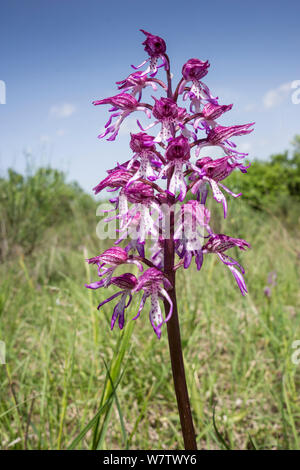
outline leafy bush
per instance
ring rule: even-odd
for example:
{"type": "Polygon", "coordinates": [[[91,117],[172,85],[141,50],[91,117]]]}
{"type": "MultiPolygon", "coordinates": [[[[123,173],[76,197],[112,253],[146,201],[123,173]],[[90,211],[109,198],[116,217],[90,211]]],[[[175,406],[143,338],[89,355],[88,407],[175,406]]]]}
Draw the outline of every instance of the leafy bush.
{"type": "Polygon", "coordinates": [[[74,205],[79,204],[90,210],[93,203],[92,198],[84,193],[76,183],[66,183],[64,173],[50,168],[40,168],[32,175],[24,176],[9,168],[7,179],[0,179],[0,229],[1,233],[0,258],[2,259],[12,255],[17,251],[27,254],[31,253],[44,234],[46,228],[58,225],[72,217],[74,205]]]}
{"type": "Polygon", "coordinates": [[[246,176],[237,171],[233,172],[227,180],[229,188],[234,191],[243,193],[243,198],[254,208],[260,210],[270,210],[275,213],[287,216],[291,210],[291,206],[296,207],[299,215],[300,191],[300,136],[296,136],[293,143],[294,150],[290,158],[288,151],[281,154],[272,155],[268,161],[253,161],[246,176]]]}

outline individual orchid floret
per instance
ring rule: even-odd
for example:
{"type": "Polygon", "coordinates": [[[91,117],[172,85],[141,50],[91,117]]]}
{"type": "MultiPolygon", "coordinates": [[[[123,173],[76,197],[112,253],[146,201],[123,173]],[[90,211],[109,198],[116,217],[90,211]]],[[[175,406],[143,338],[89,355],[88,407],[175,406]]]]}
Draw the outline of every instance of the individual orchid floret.
{"type": "Polygon", "coordinates": [[[224,157],[214,160],[209,157],[203,157],[196,162],[197,167],[202,170],[199,177],[199,173],[194,173],[193,177],[196,180],[190,191],[196,195],[198,200],[200,200],[202,194],[204,193],[207,181],[210,184],[214,198],[217,202],[222,203],[224,212],[224,219],[227,215],[227,201],[219,186],[234,197],[239,197],[242,193],[235,194],[220,182],[232,173],[235,168],[239,168],[243,173],[247,172],[247,168],[241,164],[236,162],[230,164],[229,157],[224,157]]]}
{"type": "Polygon", "coordinates": [[[145,76],[149,72],[151,77],[155,76],[157,74],[158,68],[164,66],[167,71],[168,67],[168,64],[165,53],[166,53],[166,44],[164,40],[160,37],[152,34],[142,29],[141,28],[141,32],[146,35],[146,39],[143,43],[144,49],[148,54],[149,58],[143,61],[140,65],[136,67],[132,65],[133,69],[138,69],[145,65],[149,61],[149,66],[143,73],[145,76]],[[157,65],[159,59],[162,59],[162,65],[157,65]]]}
{"type": "Polygon", "coordinates": [[[208,61],[200,61],[202,60],[195,58],[191,58],[193,59],[189,59],[183,66],[182,69],[182,73],[183,77],[186,82],[192,81],[194,82],[198,81],[202,78],[208,73],[208,69],[210,65],[208,61]]]}
{"type": "Polygon", "coordinates": [[[235,260],[224,253],[226,251],[231,248],[236,247],[242,250],[250,247],[250,244],[243,239],[233,238],[223,234],[212,234],[206,244],[202,247],[203,254],[208,253],[216,253],[221,261],[229,268],[233,275],[242,294],[242,295],[246,295],[247,291],[246,285],[243,276],[245,272],[244,268],[235,260]]]}
{"type": "Polygon", "coordinates": [[[112,276],[116,268],[121,265],[126,264],[135,264],[141,272],[143,271],[143,267],[141,263],[137,260],[129,257],[127,252],[123,248],[119,247],[112,247],[103,252],[102,254],[92,258],[86,260],[89,264],[93,264],[97,265],[98,269],[98,276],[103,279],[94,283],[86,284],[86,287],[93,289],[97,289],[101,287],[106,287],[110,284],[112,276]]]}
{"type": "Polygon", "coordinates": [[[186,182],[184,177],[183,166],[184,164],[191,168],[195,171],[200,173],[199,169],[189,162],[190,156],[190,146],[187,138],[182,135],[176,137],[169,141],[165,156],[166,156],[168,163],[165,165],[160,173],[159,177],[164,177],[172,168],[173,171],[170,182],[168,192],[173,195],[176,195],[179,190],[179,195],[178,197],[179,201],[184,201],[187,191],[187,187],[186,182]]]}
{"type": "Polygon", "coordinates": [[[191,200],[182,205],[178,214],[176,214],[174,239],[175,241],[175,249],[177,254],[183,261],[184,268],[187,269],[190,265],[194,255],[197,268],[199,270],[201,269],[203,261],[203,255],[202,248],[204,236],[204,230],[210,232],[209,222],[210,220],[210,212],[204,205],[195,200],[191,200]]]}
{"type": "Polygon", "coordinates": [[[139,229],[141,222],[141,215],[139,211],[130,219],[130,225],[128,225],[127,230],[123,230],[122,234],[118,240],[116,240],[115,245],[119,244],[123,241],[128,238],[130,239],[129,243],[125,247],[125,251],[128,253],[133,252],[137,252],[140,257],[145,258],[145,242],[140,242],[138,238],[133,235],[139,233],[139,229]]]}
{"type": "Polygon", "coordinates": [[[110,191],[114,191],[125,186],[133,175],[133,173],[125,169],[117,169],[114,171],[109,173],[109,175],[101,181],[98,185],[93,188],[94,193],[96,194],[100,193],[103,189],[108,188],[110,188],[110,191]]]}
{"type": "Polygon", "coordinates": [[[158,101],[154,96],[155,103],[152,111],[153,115],[162,125],[161,131],[156,138],[155,141],[159,142],[163,140],[167,140],[172,137],[172,128],[175,124],[178,116],[178,108],[176,104],[172,99],[168,98],[162,98],[158,101]]]}
{"type": "Polygon", "coordinates": [[[109,111],[113,113],[108,121],[105,126],[105,131],[97,137],[102,138],[109,134],[112,134],[107,140],[111,141],[115,140],[118,133],[121,125],[125,118],[131,113],[135,111],[143,111],[149,118],[152,116],[148,108],[138,102],[135,97],[130,94],[126,93],[121,93],[117,95],[100,100],[97,100],[92,103],[96,105],[110,104],[112,107],[109,111]],[[111,124],[113,118],[118,118],[114,124],[111,124]]]}
{"type": "Polygon", "coordinates": [[[212,103],[217,104],[217,98],[213,97],[209,89],[201,80],[207,73],[210,65],[208,61],[203,61],[194,58],[189,60],[183,65],[182,72],[183,77],[180,83],[178,93],[181,94],[183,93],[183,99],[186,100],[188,96],[191,100],[191,105],[190,110],[194,112],[200,112],[200,106],[203,101],[211,102],[212,103]],[[186,92],[185,89],[186,85],[191,81],[192,85],[186,92]]]}
{"type": "MultiPolygon", "coordinates": [[[[156,220],[153,216],[153,211],[156,211],[158,219],[162,217],[161,209],[155,197],[153,188],[149,185],[139,181],[135,181],[124,189],[124,193],[128,201],[133,204],[129,210],[127,216],[128,223],[123,228],[123,229],[127,228],[135,217],[139,214],[138,225],[136,228],[136,238],[140,243],[144,243],[146,238],[150,235],[155,238],[158,236],[158,230],[156,220]]],[[[131,231],[131,235],[133,238],[133,234],[131,231]]]]}
{"type": "Polygon", "coordinates": [[[133,290],[133,292],[144,291],[137,315],[134,319],[137,319],[144,307],[146,300],[150,295],[151,299],[151,308],[149,314],[151,324],[158,338],[161,338],[161,326],[170,319],[173,311],[173,303],[166,289],[171,289],[171,284],[164,274],[159,270],[155,268],[148,268],[138,279],[137,284],[133,290]],[[159,298],[167,300],[170,306],[169,311],[165,319],[164,320],[159,302],[159,298]]]}
{"type": "Polygon", "coordinates": [[[128,186],[134,181],[140,179],[147,179],[153,182],[157,177],[155,171],[161,166],[161,162],[157,158],[157,156],[155,152],[154,137],[148,135],[148,134],[142,132],[137,134],[131,134],[130,146],[135,154],[128,165],[128,170],[131,170],[136,161],[140,162],[138,169],[128,182],[128,186]]]}
{"type": "Polygon", "coordinates": [[[186,195],[187,189],[186,183],[183,172],[183,165],[189,160],[190,156],[190,146],[187,139],[183,136],[179,136],[172,139],[169,143],[166,152],[166,156],[168,163],[163,169],[161,176],[166,175],[169,170],[173,167],[173,172],[170,183],[169,187],[169,191],[172,195],[176,195],[176,194],[179,189],[179,200],[183,201],[186,195]]]}
{"type": "Polygon", "coordinates": [[[252,132],[254,128],[250,128],[255,124],[253,123],[242,125],[238,125],[226,127],[224,126],[217,126],[212,129],[211,130],[208,126],[206,130],[207,134],[207,139],[201,139],[201,142],[197,143],[196,156],[199,156],[200,151],[203,147],[210,146],[218,146],[222,148],[226,154],[234,158],[235,154],[238,157],[243,157],[247,155],[247,154],[240,153],[234,150],[235,144],[227,139],[236,136],[246,135],[252,132]]]}
{"type": "Polygon", "coordinates": [[[115,324],[118,318],[119,329],[123,329],[125,321],[125,310],[130,304],[132,300],[132,290],[136,287],[137,283],[137,279],[132,273],[126,273],[120,276],[111,278],[110,285],[115,285],[123,290],[118,292],[102,302],[97,306],[98,310],[104,305],[117,297],[121,295],[121,298],[114,308],[113,313],[111,320],[111,330],[113,329],[115,324]]]}
{"type": "Polygon", "coordinates": [[[176,104],[172,99],[168,98],[162,98],[158,100],[154,96],[155,103],[152,112],[153,116],[157,119],[146,128],[144,130],[138,120],[137,122],[142,131],[148,130],[159,123],[161,123],[161,130],[155,138],[155,142],[162,142],[163,140],[167,140],[171,138],[173,134],[172,127],[175,128],[175,126],[179,111],[179,109],[176,104]]]}
{"type": "Polygon", "coordinates": [[[121,81],[117,82],[118,88],[124,92],[130,92],[134,97],[138,94],[138,101],[140,101],[142,96],[142,92],[145,87],[151,86],[154,91],[157,91],[157,84],[159,84],[162,88],[167,89],[166,85],[160,80],[154,78],[150,78],[141,71],[138,71],[131,74],[125,79],[121,81]]]}
{"type": "Polygon", "coordinates": [[[106,219],[105,222],[110,222],[111,220],[118,219],[120,220],[120,229],[117,230],[121,232],[121,236],[117,242],[117,244],[129,236],[137,241],[138,245],[143,244],[148,236],[156,238],[158,234],[158,230],[156,222],[157,219],[162,217],[161,209],[157,199],[154,194],[154,190],[151,185],[140,181],[133,181],[132,183],[124,188],[118,199],[118,214],[115,215],[106,219]],[[154,210],[157,213],[156,220],[153,216],[154,210]],[[131,206],[127,205],[131,202],[131,206]]]}
{"type": "Polygon", "coordinates": [[[194,120],[194,128],[196,129],[198,128],[200,123],[204,121],[205,121],[206,125],[211,126],[209,127],[213,128],[217,126],[216,118],[217,119],[223,114],[228,111],[232,109],[233,104],[227,105],[221,105],[213,103],[207,103],[199,114],[199,117],[194,120]]]}

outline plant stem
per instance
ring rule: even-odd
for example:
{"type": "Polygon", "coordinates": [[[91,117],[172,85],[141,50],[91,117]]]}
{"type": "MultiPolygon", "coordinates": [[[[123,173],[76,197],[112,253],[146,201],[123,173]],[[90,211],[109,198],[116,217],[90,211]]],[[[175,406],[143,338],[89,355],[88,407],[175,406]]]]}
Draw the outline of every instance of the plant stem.
{"type": "MultiPolygon", "coordinates": [[[[176,271],[174,268],[174,261],[175,257],[174,248],[174,209],[170,207],[174,207],[175,197],[169,197],[170,219],[170,236],[164,240],[164,272],[172,284],[172,288],[168,293],[173,303],[173,312],[171,317],[167,323],[168,338],[174,385],[179,413],[185,450],[197,450],[195,433],[186,381],[183,357],[179,322],[177,306],[176,291],[175,283],[176,271]]],[[[168,85],[167,92],[167,97],[173,99],[172,88],[172,83],[169,57],[165,55],[168,64],[168,68],[166,72],[168,85]]],[[[169,303],[164,299],[164,304],[166,315],[169,309],[169,303]]],[[[171,177],[172,176],[169,171],[167,187],[169,189],[171,177]]],[[[172,130],[173,138],[175,135],[175,129],[172,125],[172,130]]]]}
{"type": "MultiPolygon", "coordinates": [[[[186,450],[196,450],[197,448],[195,433],[191,411],[189,398],[186,381],[183,358],[179,322],[177,306],[175,282],[174,259],[174,243],[172,234],[170,239],[166,239],[164,243],[164,270],[172,284],[172,289],[168,293],[173,303],[173,311],[172,316],[167,323],[168,338],[174,385],[179,413],[184,444],[186,450]]],[[[169,308],[167,301],[165,301],[165,311],[167,312],[169,308]]]]}

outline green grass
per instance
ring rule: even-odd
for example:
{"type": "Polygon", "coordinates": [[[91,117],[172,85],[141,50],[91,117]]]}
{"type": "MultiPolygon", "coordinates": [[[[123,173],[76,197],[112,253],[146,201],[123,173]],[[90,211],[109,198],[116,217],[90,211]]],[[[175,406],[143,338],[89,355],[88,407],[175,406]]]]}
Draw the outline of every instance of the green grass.
{"type": "MultiPolygon", "coordinates": [[[[68,223],[48,228],[35,250],[25,257],[17,250],[0,266],[0,339],[6,342],[7,364],[0,366],[1,387],[0,402],[0,444],[2,449],[67,449],[92,419],[97,423],[97,412],[106,401],[110,400],[99,420],[97,430],[94,425],[74,447],[88,449],[94,447],[112,449],[179,449],[183,447],[170,367],[166,328],[159,342],[150,325],[146,308],[138,321],[129,321],[137,312],[138,298],[127,311],[127,340],[117,329],[110,331],[111,305],[106,305],[99,313],[95,307],[114,289],[90,291],[83,287],[88,278],[96,279],[96,269],[88,270],[84,257],[95,255],[108,246],[94,236],[97,220],[91,210],[88,214],[78,209],[68,223]],[[110,367],[108,375],[105,363],[110,367]]],[[[249,294],[246,298],[242,297],[229,270],[212,255],[208,255],[200,273],[193,269],[178,272],[177,287],[184,356],[199,449],[220,449],[224,447],[213,426],[213,409],[217,428],[227,446],[234,449],[298,449],[300,444],[299,430],[300,426],[300,367],[291,362],[292,342],[300,338],[299,294],[300,246],[299,234],[287,230],[281,221],[268,214],[253,211],[240,201],[234,201],[229,208],[228,221],[222,221],[222,209],[214,203],[215,221],[212,228],[233,236],[246,238],[253,246],[248,253],[231,253],[246,267],[246,278],[249,294]],[[269,300],[263,293],[269,272],[276,270],[277,284],[269,300]]]]}

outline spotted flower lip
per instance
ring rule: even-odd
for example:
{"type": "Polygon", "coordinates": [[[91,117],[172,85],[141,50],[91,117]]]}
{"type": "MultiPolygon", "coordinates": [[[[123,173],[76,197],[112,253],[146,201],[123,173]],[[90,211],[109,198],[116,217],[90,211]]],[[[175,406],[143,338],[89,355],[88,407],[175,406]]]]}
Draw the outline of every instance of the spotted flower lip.
{"type": "Polygon", "coordinates": [[[144,50],[148,53],[150,57],[158,57],[165,53],[166,51],[166,44],[164,40],[160,37],[152,34],[142,29],[140,31],[147,36],[143,44],[145,46],[144,50]]]}
{"type": "Polygon", "coordinates": [[[179,219],[177,222],[177,229],[174,234],[175,246],[176,253],[183,261],[184,270],[190,266],[193,256],[195,259],[197,270],[201,269],[203,261],[203,253],[202,248],[204,233],[203,235],[204,229],[210,231],[209,225],[210,217],[210,211],[202,204],[195,200],[191,200],[182,205],[180,211],[175,218],[179,219]]]}
{"type": "Polygon", "coordinates": [[[161,271],[155,268],[148,268],[139,278],[136,286],[132,292],[144,291],[137,315],[133,319],[137,319],[140,315],[144,307],[147,298],[151,297],[151,306],[149,316],[151,324],[158,338],[161,338],[161,326],[171,318],[173,310],[173,303],[166,289],[171,289],[171,283],[161,271]],[[165,319],[163,318],[159,302],[159,298],[166,299],[170,306],[169,311],[165,319]]]}
{"type": "Polygon", "coordinates": [[[205,76],[208,72],[208,67],[209,69],[210,65],[208,61],[200,61],[202,60],[195,58],[191,58],[193,59],[190,59],[183,65],[182,70],[182,74],[185,80],[189,81],[192,80],[199,80],[205,76]]]}
{"type": "Polygon", "coordinates": [[[146,132],[141,132],[137,134],[131,134],[130,147],[135,153],[128,165],[127,169],[131,171],[135,164],[138,162],[139,165],[134,174],[128,182],[127,186],[131,185],[133,181],[140,179],[146,179],[150,181],[157,179],[156,172],[162,164],[160,160],[158,160],[155,147],[154,137],[150,136],[146,132]]]}
{"type": "Polygon", "coordinates": [[[174,160],[178,159],[189,160],[190,156],[190,146],[188,140],[188,139],[183,136],[179,136],[174,138],[168,143],[167,151],[166,149],[166,154],[167,160],[174,160]]]}
{"type": "Polygon", "coordinates": [[[168,190],[168,194],[175,196],[179,190],[178,201],[184,201],[187,191],[187,187],[184,175],[183,169],[183,165],[193,169],[195,173],[200,173],[199,169],[189,161],[190,155],[190,146],[187,138],[182,135],[171,139],[170,139],[166,152],[167,164],[163,167],[160,173],[160,177],[167,175],[167,172],[172,168],[173,170],[168,190]]]}

